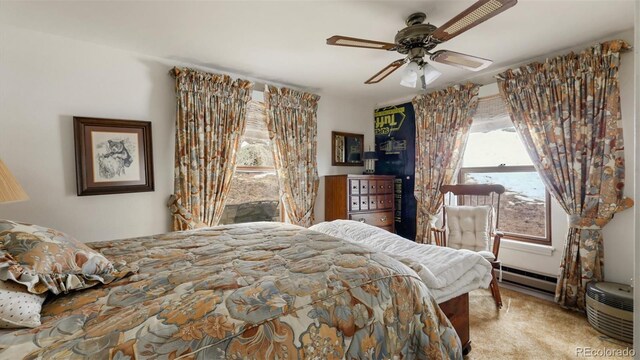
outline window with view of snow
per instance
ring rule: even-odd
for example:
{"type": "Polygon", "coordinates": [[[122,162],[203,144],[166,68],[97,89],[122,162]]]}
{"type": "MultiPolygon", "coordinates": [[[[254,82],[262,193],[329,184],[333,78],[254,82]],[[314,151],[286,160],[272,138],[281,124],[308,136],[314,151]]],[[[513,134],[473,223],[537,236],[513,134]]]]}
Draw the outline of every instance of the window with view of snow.
{"type": "Polygon", "coordinates": [[[248,104],[247,113],[247,124],[237,156],[237,166],[223,215],[220,224],[227,224],[260,221],[280,221],[279,187],[274,164],[272,147],[267,130],[265,108],[262,102],[252,101],[248,104]]]}
{"type": "Polygon", "coordinates": [[[471,128],[460,171],[459,182],[469,184],[501,184],[507,189],[500,202],[500,219],[499,230],[505,232],[505,238],[546,244],[550,244],[550,198],[541,179],[536,171],[524,145],[513,126],[501,97],[497,96],[481,99],[471,128]]]}

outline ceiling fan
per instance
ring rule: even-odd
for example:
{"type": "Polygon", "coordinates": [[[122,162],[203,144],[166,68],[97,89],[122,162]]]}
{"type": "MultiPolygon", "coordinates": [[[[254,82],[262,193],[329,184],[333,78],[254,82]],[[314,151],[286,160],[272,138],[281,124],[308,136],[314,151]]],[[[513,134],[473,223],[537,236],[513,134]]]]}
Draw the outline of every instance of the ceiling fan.
{"type": "Polygon", "coordinates": [[[381,81],[408,62],[402,77],[401,85],[415,88],[419,78],[423,91],[429,83],[437,79],[442,74],[424,59],[428,55],[431,61],[454,66],[471,71],[478,71],[490,66],[493,61],[486,59],[448,50],[431,51],[440,44],[447,41],[510,8],[516,4],[518,0],[480,0],[438,28],[430,23],[425,24],[426,14],[421,12],[414,13],[407,18],[405,22],[407,26],[396,34],[394,43],[375,41],[337,35],[327,38],[327,45],[343,46],[395,51],[407,56],[391,63],[365,82],[365,84],[374,84],[381,81]]]}

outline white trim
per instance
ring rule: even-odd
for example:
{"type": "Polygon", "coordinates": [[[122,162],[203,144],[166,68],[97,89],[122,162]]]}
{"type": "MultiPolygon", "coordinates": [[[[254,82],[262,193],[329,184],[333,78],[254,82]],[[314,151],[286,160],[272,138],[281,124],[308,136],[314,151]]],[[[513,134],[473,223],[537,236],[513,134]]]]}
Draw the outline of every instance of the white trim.
{"type": "Polygon", "coordinates": [[[509,249],[511,250],[531,253],[539,255],[552,256],[556,249],[552,246],[536,244],[506,239],[502,239],[500,244],[501,248],[509,249]]]}

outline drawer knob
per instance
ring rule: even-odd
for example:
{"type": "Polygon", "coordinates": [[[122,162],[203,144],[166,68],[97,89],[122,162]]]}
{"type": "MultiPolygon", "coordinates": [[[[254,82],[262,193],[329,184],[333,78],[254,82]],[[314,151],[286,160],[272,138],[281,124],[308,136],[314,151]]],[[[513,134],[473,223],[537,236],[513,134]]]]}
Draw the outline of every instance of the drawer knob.
{"type": "Polygon", "coordinates": [[[360,224],[361,223],[365,223],[365,219],[364,218],[360,218],[362,219],[359,219],[360,224]]]}
{"type": "Polygon", "coordinates": [[[387,218],[385,215],[384,217],[380,218],[380,221],[384,222],[385,220],[386,222],[387,218]]]}

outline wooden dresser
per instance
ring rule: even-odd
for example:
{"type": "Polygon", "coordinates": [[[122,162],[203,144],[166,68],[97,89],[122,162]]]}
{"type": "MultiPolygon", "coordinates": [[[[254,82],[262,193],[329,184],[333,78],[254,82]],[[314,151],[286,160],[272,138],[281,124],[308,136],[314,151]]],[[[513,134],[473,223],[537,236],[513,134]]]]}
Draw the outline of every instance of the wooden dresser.
{"type": "Polygon", "coordinates": [[[394,232],[394,184],[395,176],[391,175],[334,175],[325,177],[325,221],[330,221],[338,219],[348,219],[362,222],[394,232]]]}

